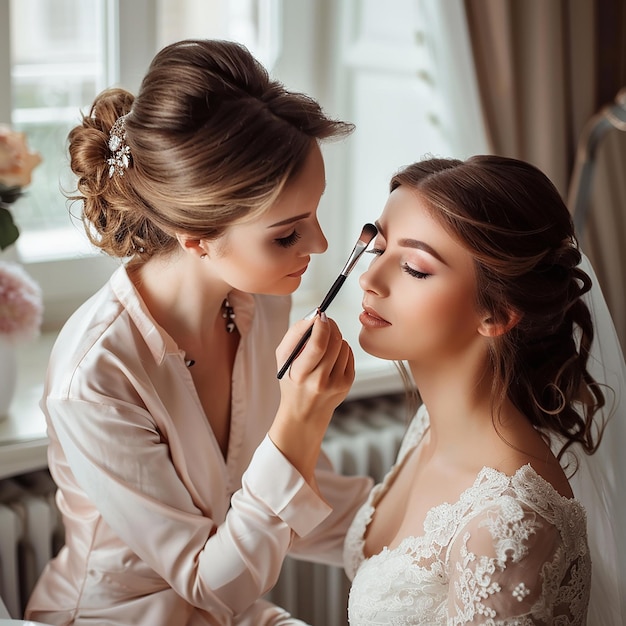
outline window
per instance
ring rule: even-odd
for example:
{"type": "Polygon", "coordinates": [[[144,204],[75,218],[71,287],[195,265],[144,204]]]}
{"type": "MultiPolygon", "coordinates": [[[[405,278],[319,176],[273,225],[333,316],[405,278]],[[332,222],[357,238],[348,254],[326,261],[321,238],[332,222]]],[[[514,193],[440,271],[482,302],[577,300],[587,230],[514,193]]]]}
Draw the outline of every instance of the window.
{"type": "Polygon", "coordinates": [[[71,183],[66,166],[65,141],[70,128],[77,123],[79,110],[85,110],[96,94],[109,83],[118,79],[107,55],[110,44],[107,40],[107,3],[103,0],[59,0],[53,3],[45,0],[11,0],[11,32],[16,35],[11,38],[12,126],[27,134],[31,146],[46,156],[36,174],[36,182],[28,189],[28,201],[20,203],[19,218],[22,231],[32,231],[58,228],[67,226],[67,214],[58,185],[68,188],[71,183]]]}
{"type": "MultiPolygon", "coordinates": [[[[0,0],[0,121],[9,121],[29,134],[29,143],[45,156],[27,196],[14,213],[23,233],[18,242],[19,257],[44,288],[47,327],[58,327],[78,304],[105,282],[115,264],[90,250],[79,223],[72,225],[59,186],[71,188],[65,143],[68,131],[102,88],[118,83],[135,93],[154,52],[171,41],[188,37],[217,37],[242,41],[286,86],[314,95],[330,115],[355,122],[358,130],[346,141],[324,146],[328,186],[320,207],[320,219],[329,239],[329,252],[314,259],[295,298],[297,315],[317,305],[344,263],[364,223],[375,220],[385,203],[389,178],[396,169],[429,153],[461,157],[487,150],[479,109],[462,0],[388,0],[343,0],[339,2],[312,2],[308,0],[0,0]]],[[[346,337],[358,351],[356,313],[361,296],[356,275],[348,281],[330,312],[341,321],[346,337]]]]}
{"type": "Polygon", "coordinates": [[[158,0],[0,0],[0,58],[11,60],[7,66],[0,65],[0,120],[27,134],[30,147],[39,151],[43,158],[25,195],[14,207],[14,216],[22,234],[11,254],[17,256],[43,288],[45,309],[44,329],[57,329],[75,308],[105,281],[117,264],[93,250],[86,238],[79,220],[70,218],[68,204],[61,190],[73,189],[74,182],[67,160],[66,140],[69,130],[79,121],[81,112],[86,112],[97,93],[108,86],[119,84],[136,93],[147,66],[159,47],[172,40],[187,37],[219,37],[236,39],[245,42],[266,65],[271,66],[278,55],[276,32],[279,17],[277,0],[158,0]]]}
{"type": "Polygon", "coordinates": [[[16,255],[43,289],[45,313],[44,330],[58,328],[75,308],[105,282],[116,264],[93,251],[87,242],[80,223],[71,223],[62,189],[71,189],[73,184],[67,162],[66,139],[68,130],[78,122],[81,110],[86,111],[96,93],[109,84],[122,83],[134,90],[155,50],[155,9],[151,0],[0,0],[0,58],[10,60],[8,64],[0,65],[0,119],[27,133],[30,146],[42,153],[44,161],[37,169],[25,196],[16,203],[13,213],[22,233],[16,245],[8,253],[16,255]],[[124,64],[118,61],[124,54],[124,64]]]}
{"type": "MultiPolygon", "coordinates": [[[[314,260],[301,289],[304,298],[307,287],[318,299],[338,273],[364,224],[378,218],[387,199],[389,179],[397,169],[428,154],[464,158],[473,153],[486,153],[487,145],[480,112],[462,0],[346,0],[323,3],[287,0],[282,3],[283,38],[281,51],[273,72],[288,85],[313,94],[330,113],[355,123],[357,131],[346,141],[326,147],[327,190],[320,206],[321,221],[329,238],[329,252],[314,260]]],[[[360,262],[333,303],[330,314],[337,319],[344,335],[354,350],[357,367],[357,381],[352,393],[377,394],[397,386],[398,379],[391,365],[383,363],[364,353],[357,344],[360,325],[356,319],[362,298],[357,278],[369,262],[367,258],[360,262]]]]}
{"type": "Polygon", "coordinates": [[[10,0],[11,36],[11,118],[13,127],[27,134],[31,146],[45,156],[28,191],[28,199],[20,203],[19,223],[24,235],[18,245],[22,259],[26,261],[66,257],[78,251],[90,252],[81,232],[68,229],[68,208],[60,190],[72,189],[74,181],[67,165],[66,140],[68,133],[79,120],[80,112],[86,112],[97,94],[109,85],[122,84],[134,92],[157,47],[179,38],[193,36],[230,37],[247,43],[264,63],[271,66],[278,54],[270,36],[275,18],[275,0],[258,3],[254,0],[237,0],[229,3],[188,0],[182,5],[174,0],[162,0],[156,12],[146,5],[143,11],[133,14],[126,11],[129,3],[107,0],[10,0]],[[136,75],[124,75],[120,58],[122,49],[130,52],[131,44],[134,48],[132,54],[138,61],[136,75]],[[152,25],[153,32],[147,31],[144,37],[137,37],[134,28],[122,28],[139,21],[152,25]],[[51,232],[57,233],[53,245],[48,244],[51,232]],[[204,24],[215,25],[208,30],[204,24]]]}

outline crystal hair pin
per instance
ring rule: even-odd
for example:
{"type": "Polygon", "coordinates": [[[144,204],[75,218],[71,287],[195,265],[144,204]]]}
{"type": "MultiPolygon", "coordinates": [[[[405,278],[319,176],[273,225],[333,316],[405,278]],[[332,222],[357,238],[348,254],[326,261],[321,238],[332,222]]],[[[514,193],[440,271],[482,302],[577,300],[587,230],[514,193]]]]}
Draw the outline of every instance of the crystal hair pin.
{"type": "Polygon", "coordinates": [[[125,124],[128,113],[118,118],[110,130],[108,145],[109,150],[113,155],[106,160],[109,166],[109,179],[116,173],[122,177],[129,166],[131,157],[130,152],[130,148],[126,143],[126,135],[125,124]]]}

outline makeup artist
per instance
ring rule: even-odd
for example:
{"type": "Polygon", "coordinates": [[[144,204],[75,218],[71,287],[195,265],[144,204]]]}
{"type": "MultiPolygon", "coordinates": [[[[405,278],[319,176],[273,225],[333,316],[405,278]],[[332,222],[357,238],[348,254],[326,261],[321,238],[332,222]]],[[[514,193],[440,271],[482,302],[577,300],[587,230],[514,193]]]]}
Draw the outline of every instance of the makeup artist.
{"type": "Polygon", "coordinates": [[[283,610],[260,598],[275,583],[287,551],[312,560],[341,564],[342,541],[353,514],[369,493],[370,479],[341,477],[332,472],[319,448],[333,411],[346,395],[354,376],[353,356],[334,322],[321,313],[312,321],[299,321],[287,333],[291,293],[298,287],[312,255],[328,247],[315,214],[326,182],[319,141],[348,135],[352,125],[327,118],[316,102],[273,81],[245,49],[231,42],[185,41],[165,47],[154,59],[136,97],[121,89],[105,90],[69,136],[69,152],[78,187],[71,199],[80,206],[87,234],[99,249],[124,261],[104,287],[76,311],[62,330],[51,355],[42,403],[48,424],[50,471],[58,486],[57,502],[64,519],[66,545],[44,571],[29,601],[25,618],[52,624],[88,624],[164,626],[302,624],[283,610]],[[286,376],[278,382],[276,372],[311,323],[312,336],[286,376]]]}

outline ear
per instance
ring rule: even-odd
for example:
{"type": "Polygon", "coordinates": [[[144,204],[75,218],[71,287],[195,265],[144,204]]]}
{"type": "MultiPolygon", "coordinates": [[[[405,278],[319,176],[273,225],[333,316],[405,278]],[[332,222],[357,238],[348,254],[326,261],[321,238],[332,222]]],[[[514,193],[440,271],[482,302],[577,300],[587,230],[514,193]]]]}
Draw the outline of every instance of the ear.
{"type": "Polygon", "coordinates": [[[479,335],[480,334],[487,337],[495,337],[502,336],[510,330],[520,321],[521,317],[520,313],[513,310],[507,311],[507,319],[497,323],[491,316],[485,317],[481,322],[478,328],[479,335]]]}
{"type": "Polygon", "coordinates": [[[204,240],[193,238],[183,234],[177,233],[176,237],[180,246],[185,252],[193,254],[199,257],[206,256],[208,251],[204,249],[206,244],[204,240]]]}

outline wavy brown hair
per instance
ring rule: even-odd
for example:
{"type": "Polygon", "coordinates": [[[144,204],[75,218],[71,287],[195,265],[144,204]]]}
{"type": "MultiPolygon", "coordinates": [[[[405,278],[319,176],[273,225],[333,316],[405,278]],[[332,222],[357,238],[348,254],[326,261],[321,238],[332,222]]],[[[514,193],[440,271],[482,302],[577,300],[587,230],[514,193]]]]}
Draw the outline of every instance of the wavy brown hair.
{"type": "Polygon", "coordinates": [[[354,130],[351,124],[329,118],[313,98],[289,90],[272,78],[242,45],[231,42],[206,40],[186,40],[166,46],[153,59],[136,97],[119,87],[106,90],[97,97],[89,112],[68,136],[72,171],[78,176],[77,192],[67,196],[81,204],[83,224],[92,242],[111,256],[128,257],[139,263],[153,255],[166,253],[176,247],[175,233],[183,233],[198,239],[219,237],[229,225],[255,216],[269,207],[303,163],[313,141],[344,136],[354,130]],[[107,161],[109,133],[116,120],[125,114],[126,142],[130,148],[131,162],[124,175],[109,176],[107,161]]]}
{"type": "Polygon", "coordinates": [[[539,169],[525,162],[509,158],[489,155],[475,156],[464,161],[452,159],[429,159],[405,167],[391,179],[391,191],[402,185],[414,189],[425,202],[434,218],[472,254],[475,266],[477,310],[486,313],[495,323],[507,324],[513,311],[520,319],[508,332],[490,339],[492,394],[496,416],[506,397],[544,434],[556,434],[563,442],[558,458],[576,441],[590,454],[599,446],[602,430],[594,425],[593,416],[604,404],[604,394],[586,368],[594,333],[590,311],[581,296],[591,288],[591,279],[579,266],[581,259],[570,214],[554,185],[539,169]]]}

